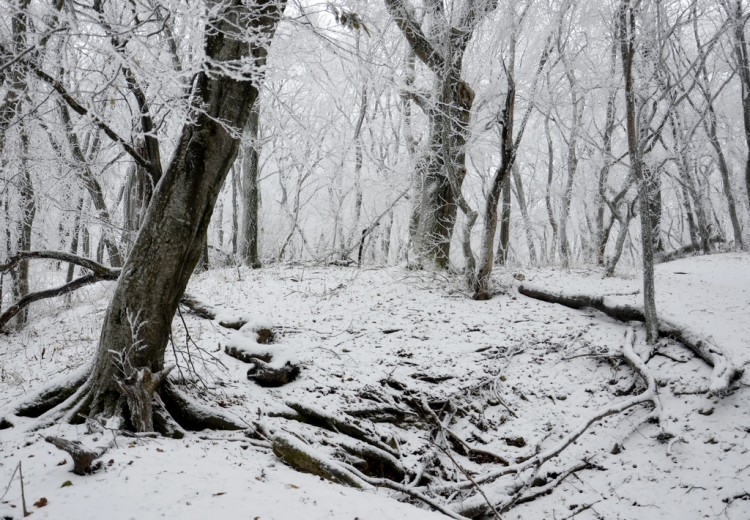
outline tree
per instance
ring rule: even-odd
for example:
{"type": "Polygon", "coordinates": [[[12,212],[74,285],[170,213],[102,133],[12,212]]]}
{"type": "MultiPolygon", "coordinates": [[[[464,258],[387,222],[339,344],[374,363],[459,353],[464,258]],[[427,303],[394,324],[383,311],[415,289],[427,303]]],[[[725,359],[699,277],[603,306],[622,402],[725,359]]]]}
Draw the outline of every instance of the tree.
{"type": "Polygon", "coordinates": [[[151,395],[162,382],[164,403],[179,415],[179,403],[166,380],[169,368],[163,365],[172,320],[189,279],[200,258],[211,215],[223,182],[238,152],[240,137],[258,95],[258,85],[266,60],[269,45],[285,5],[284,0],[260,0],[252,2],[231,0],[226,2],[211,2],[204,28],[205,46],[204,65],[193,81],[194,110],[191,118],[184,125],[170,163],[154,192],[139,233],[120,275],[104,319],[97,355],[88,377],[72,396],[70,387],[52,389],[35,402],[19,407],[18,414],[39,414],[50,408],[51,419],[64,414],[67,419],[79,421],[82,416],[109,418],[123,416],[138,431],[153,430],[151,395]]]}
{"type": "Polygon", "coordinates": [[[461,78],[464,53],[478,23],[497,6],[497,0],[468,0],[460,5],[455,13],[446,13],[443,2],[431,0],[425,4],[426,13],[422,25],[418,22],[413,6],[406,0],[385,0],[388,10],[416,56],[434,74],[434,86],[430,94],[410,93],[412,98],[428,117],[428,148],[418,163],[416,175],[418,186],[411,224],[413,249],[420,265],[444,270],[449,264],[451,239],[455,222],[460,189],[466,174],[464,149],[475,91],[461,78]]]}
{"type": "Polygon", "coordinates": [[[658,339],[658,318],[656,313],[654,279],[654,246],[652,217],[647,177],[653,173],[644,172],[644,154],[647,144],[644,138],[644,128],[643,111],[647,109],[645,98],[641,96],[636,104],[638,94],[633,71],[636,54],[636,9],[630,0],[622,0],[618,14],[618,38],[620,43],[622,63],[625,86],[626,116],[628,150],[631,171],[639,184],[639,199],[642,242],[642,258],[644,313],[646,326],[647,341],[654,342],[658,339]]]}

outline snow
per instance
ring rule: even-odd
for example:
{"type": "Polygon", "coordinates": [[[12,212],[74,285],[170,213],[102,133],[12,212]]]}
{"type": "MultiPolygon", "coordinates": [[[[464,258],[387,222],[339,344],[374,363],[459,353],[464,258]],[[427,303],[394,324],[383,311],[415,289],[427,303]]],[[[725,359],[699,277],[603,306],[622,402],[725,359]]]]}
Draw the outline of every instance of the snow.
{"type": "MultiPolygon", "coordinates": [[[[397,394],[385,381],[406,387],[424,397],[449,399],[468,405],[483,395],[492,405],[456,420],[453,427],[461,436],[482,439],[481,448],[514,458],[533,455],[536,446],[548,451],[604,406],[627,403],[639,391],[627,393],[636,377],[631,367],[606,361],[621,348],[628,327],[590,310],[578,311],[525,298],[512,290],[514,272],[497,274],[495,285],[509,291],[483,303],[468,299],[457,277],[391,268],[371,269],[277,266],[258,270],[230,268],[200,274],[191,281],[189,293],[217,308],[217,320],[210,321],[183,312],[194,345],[187,337],[179,319],[174,324],[175,359],[185,372],[187,349],[202,381],[193,395],[205,405],[312,444],[324,440],[331,444],[342,436],[278,417],[291,412],[285,403],[299,402],[332,416],[377,405],[361,397],[369,390],[387,398],[397,394]],[[274,361],[293,359],[302,364],[300,379],[280,388],[262,389],[246,379],[248,365],[222,354],[227,344],[274,354],[274,361]],[[218,321],[241,316],[250,321],[240,332],[222,328],[218,321]],[[254,332],[270,325],[277,337],[273,344],[258,345],[254,332]]],[[[240,432],[194,432],[179,440],[119,437],[102,458],[103,467],[91,476],[75,477],[69,457],[43,440],[44,435],[57,435],[90,443],[112,442],[112,432],[88,434],[83,426],[57,425],[34,433],[21,428],[0,430],[0,487],[3,491],[18,462],[22,462],[26,501],[35,518],[128,519],[132,518],[369,519],[436,518],[445,516],[395,500],[399,493],[385,489],[358,491],[286,467],[269,449],[255,446],[240,432]],[[31,505],[44,496],[45,507],[31,505]]],[[[656,378],[664,421],[662,426],[640,422],[651,410],[644,405],[597,422],[559,457],[544,465],[541,472],[559,471],[587,456],[602,469],[582,471],[568,478],[550,494],[513,508],[504,518],[540,519],[565,518],[585,505],[594,504],[574,518],[640,519],[721,517],[736,520],[750,519],[750,500],[723,501],[750,491],[750,378],[746,374],[726,398],[706,394],[711,369],[678,344],[663,341],[652,356],[638,325],[634,350],[656,378]],[[663,429],[675,435],[668,443],[656,439],[663,429]]],[[[45,303],[32,309],[30,327],[19,333],[0,337],[0,410],[57,378],[70,376],[92,356],[112,284],[103,284],[77,293],[68,309],[45,303]]],[[[750,254],[731,253],[665,263],[657,267],[657,309],[663,317],[689,325],[744,364],[750,362],[750,254]]],[[[578,293],[605,295],[619,302],[637,302],[641,283],[637,277],[603,279],[599,270],[526,269],[523,276],[535,285],[578,293]]],[[[376,423],[381,438],[397,441],[405,467],[417,467],[430,446],[423,431],[376,423]]],[[[0,513],[21,518],[20,488],[17,477],[0,503],[0,513]]],[[[501,479],[485,487],[499,497],[509,493],[511,480],[501,479]]],[[[500,467],[460,461],[478,475],[500,467]]]]}

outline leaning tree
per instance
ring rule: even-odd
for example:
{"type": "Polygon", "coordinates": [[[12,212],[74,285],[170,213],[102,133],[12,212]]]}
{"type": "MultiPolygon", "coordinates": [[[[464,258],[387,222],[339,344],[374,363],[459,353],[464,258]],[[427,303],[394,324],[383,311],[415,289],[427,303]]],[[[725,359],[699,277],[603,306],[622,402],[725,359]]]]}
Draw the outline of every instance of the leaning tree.
{"type": "MultiPolygon", "coordinates": [[[[237,155],[241,135],[258,95],[269,45],[285,7],[286,0],[207,0],[204,29],[205,61],[193,81],[193,112],[182,128],[174,153],[154,192],[131,252],[121,271],[103,323],[97,355],[90,369],[74,380],[44,390],[31,401],[18,405],[14,411],[17,416],[41,417],[44,423],[62,419],[78,422],[85,417],[124,419],[127,426],[137,431],[173,431],[172,416],[185,427],[211,424],[212,417],[204,413],[199,416],[170,384],[166,377],[169,371],[164,359],[172,321],[189,279],[200,258],[211,215],[224,180],[237,155]],[[168,414],[160,405],[153,407],[152,395],[159,392],[168,414]]],[[[43,80],[47,74],[27,59],[25,65],[43,80]]],[[[61,87],[56,89],[66,103],[74,103],[73,97],[64,95],[61,87]]],[[[4,426],[12,425],[12,418],[1,421],[4,426]]],[[[233,426],[225,421],[214,426],[233,426]]]]}

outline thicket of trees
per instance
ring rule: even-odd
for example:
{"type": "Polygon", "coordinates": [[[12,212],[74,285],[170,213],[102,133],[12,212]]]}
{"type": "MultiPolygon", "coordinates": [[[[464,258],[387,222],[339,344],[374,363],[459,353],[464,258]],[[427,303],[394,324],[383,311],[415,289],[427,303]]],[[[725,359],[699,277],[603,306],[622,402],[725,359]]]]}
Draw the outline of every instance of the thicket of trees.
{"type": "Polygon", "coordinates": [[[744,248],[750,239],[750,74],[745,27],[750,10],[742,0],[611,0],[603,2],[568,0],[486,0],[293,3],[282,0],[183,1],[157,0],[54,2],[0,0],[0,170],[3,268],[0,277],[0,328],[23,327],[29,302],[103,279],[119,280],[105,321],[96,366],[74,386],[56,390],[20,412],[34,416],[51,411],[74,419],[80,411],[108,416],[123,413],[135,430],[153,429],[150,395],[166,375],[164,348],[177,305],[193,269],[241,263],[254,267],[275,262],[386,264],[406,262],[416,268],[462,270],[475,298],[488,298],[495,264],[601,265],[611,274],[620,260],[643,266],[646,317],[654,337],[653,263],[681,252],[744,248]],[[117,384],[138,386],[141,392],[118,389],[117,384]],[[52,264],[30,263],[35,258],[51,258],[52,264]]]}

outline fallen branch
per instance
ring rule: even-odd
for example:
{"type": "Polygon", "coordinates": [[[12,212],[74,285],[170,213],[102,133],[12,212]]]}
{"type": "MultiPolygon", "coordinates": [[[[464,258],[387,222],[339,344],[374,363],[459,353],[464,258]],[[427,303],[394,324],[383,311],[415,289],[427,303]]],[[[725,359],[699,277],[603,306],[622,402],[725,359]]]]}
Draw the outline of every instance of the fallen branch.
{"type": "MultiPolygon", "coordinates": [[[[215,308],[211,305],[201,301],[196,297],[185,293],[180,301],[180,304],[187,308],[189,311],[198,316],[210,320],[215,320],[218,314],[215,308]]],[[[246,320],[239,319],[231,321],[220,320],[219,325],[223,327],[235,330],[239,330],[247,323],[246,320]]]]}
{"type": "MultiPolygon", "coordinates": [[[[709,386],[712,393],[722,395],[726,393],[731,383],[742,375],[742,369],[734,364],[729,354],[687,326],[661,318],[658,322],[659,336],[671,338],[681,343],[701,359],[713,368],[709,386]]],[[[575,309],[592,308],[604,313],[608,316],[623,322],[634,321],[645,321],[643,310],[641,306],[613,303],[605,296],[573,295],[553,292],[535,287],[521,285],[518,289],[519,293],[528,297],[551,303],[559,304],[575,309]]]]}
{"type": "MultiPolygon", "coordinates": [[[[666,263],[686,257],[702,251],[703,248],[701,244],[697,243],[693,243],[668,252],[657,254],[655,260],[656,263],[666,263]]],[[[709,239],[708,242],[709,247],[712,245],[725,243],[725,238],[718,236],[716,236],[709,239]]],[[[708,254],[708,251],[703,251],[704,254],[708,254]]]]}

